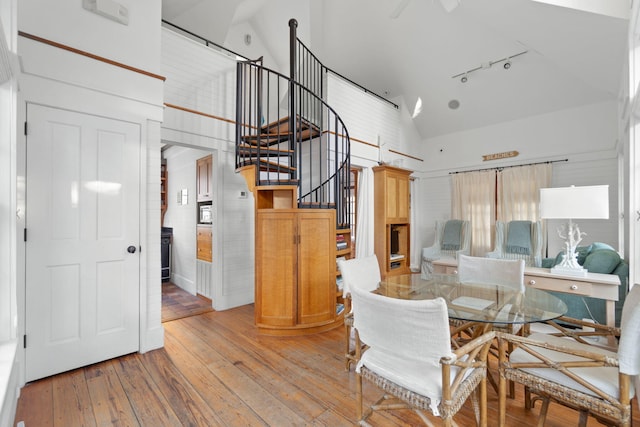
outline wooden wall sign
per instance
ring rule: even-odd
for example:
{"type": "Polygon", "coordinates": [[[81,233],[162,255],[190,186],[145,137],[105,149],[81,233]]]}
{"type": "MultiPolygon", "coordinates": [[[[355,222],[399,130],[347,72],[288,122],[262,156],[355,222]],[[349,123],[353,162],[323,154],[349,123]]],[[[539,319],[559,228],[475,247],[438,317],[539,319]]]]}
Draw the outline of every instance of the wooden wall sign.
{"type": "Polygon", "coordinates": [[[519,155],[519,152],[514,150],[515,151],[510,151],[504,152],[485,155],[482,156],[484,161],[501,159],[515,157],[519,155]]]}

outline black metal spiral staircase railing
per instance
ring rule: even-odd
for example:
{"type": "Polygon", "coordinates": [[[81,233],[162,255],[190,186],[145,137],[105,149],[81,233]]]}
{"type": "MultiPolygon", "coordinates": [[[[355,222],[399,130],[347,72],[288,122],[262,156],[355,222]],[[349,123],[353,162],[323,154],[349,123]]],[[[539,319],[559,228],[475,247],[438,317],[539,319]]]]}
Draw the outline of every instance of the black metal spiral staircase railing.
{"type": "Polygon", "coordinates": [[[236,109],[236,168],[254,164],[257,169],[255,186],[270,185],[298,185],[298,208],[323,208],[336,209],[337,228],[348,228],[350,219],[350,142],[347,129],[339,116],[324,100],[324,84],[327,70],[296,36],[297,21],[290,20],[291,77],[263,67],[262,60],[239,62],[237,66],[236,109]]]}

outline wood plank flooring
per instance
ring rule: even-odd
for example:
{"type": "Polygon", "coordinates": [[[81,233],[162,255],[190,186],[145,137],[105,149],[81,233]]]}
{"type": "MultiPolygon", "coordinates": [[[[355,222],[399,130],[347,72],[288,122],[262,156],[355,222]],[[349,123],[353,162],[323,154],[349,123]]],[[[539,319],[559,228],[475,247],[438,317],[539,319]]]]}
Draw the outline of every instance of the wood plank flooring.
{"type": "MultiPolygon", "coordinates": [[[[253,323],[253,305],[220,312],[214,311],[165,323],[165,348],[142,354],[132,354],[27,384],[22,390],[18,405],[16,421],[25,421],[25,427],[118,426],[346,426],[355,424],[355,374],[344,370],[343,345],[343,328],[315,335],[291,338],[260,336],[253,323]]],[[[518,386],[516,399],[508,401],[508,426],[527,426],[536,424],[539,406],[530,411],[524,410],[522,402],[522,390],[518,386]]],[[[408,409],[373,414],[370,420],[372,426],[412,426],[420,424],[419,418],[408,409]]],[[[565,427],[578,424],[578,413],[551,404],[546,427],[565,427]]],[[[454,418],[460,426],[475,426],[471,404],[467,402],[454,418]]],[[[489,425],[497,425],[497,396],[489,386],[489,425]]],[[[369,383],[364,382],[365,402],[373,402],[382,394],[369,383]]],[[[640,420],[634,400],[634,425],[640,426],[640,420]]],[[[589,420],[589,427],[600,425],[593,420],[589,420]]],[[[434,425],[440,425],[439,419],[434,418],[434,425]]]]}
{"type": "Polygon", "coordinates": [[[165,322],[208,312],[213,310],[211,300],[201,295],[195,296],[184,290],[178,286],[170,282],[162,282],[162,322],[165,322]]]}

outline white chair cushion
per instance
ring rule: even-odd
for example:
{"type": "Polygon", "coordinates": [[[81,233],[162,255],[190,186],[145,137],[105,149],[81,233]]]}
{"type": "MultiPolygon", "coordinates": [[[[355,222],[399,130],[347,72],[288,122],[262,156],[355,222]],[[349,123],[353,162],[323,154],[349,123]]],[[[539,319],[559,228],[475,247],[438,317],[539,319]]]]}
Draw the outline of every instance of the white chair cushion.
{"type": "MultiPolygon", "coordinates": [[[[439,416],[438,406],[442,399],[442,369],[440,365],[435,365],[431,363],[424,363],[424,361],[408,360],[400,355],[378,351],[375,349],[368,349],[363,354],[356,367],[356,372],[360,372],[361,367],[364,366],[379,375],[400,386],[419,394],[429,397],[431,400],[431,409],[436,416],[439,416]]],[[[453,382],[460,368],[451,365],[451,381],[453,382]]],[[[466,373],[465,378],[474,371],[470,370],[466,373]]]]}
{"type": "MultiPolygon", "coordinates": [[[[604,392],[619,399],[618,368],[614,367],[602,367],[600,368],[573,368],[569,370],[604,392]]],[[[615,358],[617,354],[601,348],[580,343],[570,338],[556,337],[541,333],[536,333],[529,336],[530,339],[568,348],[606,355],[615,358]]],[[[597,396],[583,386],[556,370],[548,368],[521,368],[521,370],[556,383],[569,387],[589,395],[597,396]]],[[[542,348],[536,346],[535,350],[546,357],[558,362],[587,360],[585,358],[542,348]]],[[[536,358],[519,348],[511,353],[509,359],[513,363],[539,362],[536,358]]],[[[630,389],[631,398],[636,394],[633,385],[630,389]]]]}
{"type": "Polygon", "coordinates": [[[337,261],[338,267],[341,273],[343,280],[343,294],[347,295],[351,293],[353,287],[358,287],[370,291],[375,290],[378,286],[381,280],[381,276],[377,258],[374,254],[370,256],[346,260],[342,259],[337,261]]]}

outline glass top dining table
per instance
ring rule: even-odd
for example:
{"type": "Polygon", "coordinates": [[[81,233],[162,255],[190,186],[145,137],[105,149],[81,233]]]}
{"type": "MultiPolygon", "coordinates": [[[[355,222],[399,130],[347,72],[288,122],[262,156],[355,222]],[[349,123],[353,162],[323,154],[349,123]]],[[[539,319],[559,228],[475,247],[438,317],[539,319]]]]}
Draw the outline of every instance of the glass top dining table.
{"type": "Polygon", "coordinates": [[[509,324],[522,324],[552,320],[565,314],[567,310],[566,304],[560,299],[548,292],[530,287],[525,287],[524,293],[506,286],[468,283],[459,283],[456,275],[435,274],[429,279],[422,279],[420,274],[406,274],[386,277],[374,292],[378,294],[393,298],[408,299],[433,299],[441,296],[445,301],[448,308],[449,318],[469,322],[509,324]]]}

